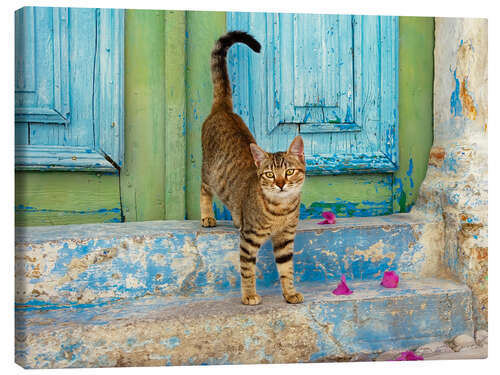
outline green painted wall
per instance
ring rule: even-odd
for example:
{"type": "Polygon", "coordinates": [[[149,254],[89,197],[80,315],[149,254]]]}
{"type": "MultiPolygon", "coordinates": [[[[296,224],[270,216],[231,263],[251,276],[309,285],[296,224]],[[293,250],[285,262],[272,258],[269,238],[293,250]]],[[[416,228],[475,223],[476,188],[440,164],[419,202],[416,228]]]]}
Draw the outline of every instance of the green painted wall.
{"type": "MultiPolygon", "coordinates": [[[[127,10],[125,22],[125,163],[120,176],[78,172],[16,172],[16,225],[37,225],[116,221],[121,221],[120,206],[127,221],[168,219],[199,218],[199,197],[201,154],[201,126],[211,107],[212,87],[210,76],[209,58],[214,42],[226,29],[225,12],[196,12],[127,10]]],[[[326,209],[334,209],[340,216],[349,215],[385,214],[409,210],[416,198],[419,186],[425,175],[429,150],[432,142],[432,105],[434,22],[432,18],[400,17],[400,170],[394,174],[367,174],[352,176],[321,176],[309,177],[304,188],[303,201],[303,216],[313,215],[326,209]]]]}

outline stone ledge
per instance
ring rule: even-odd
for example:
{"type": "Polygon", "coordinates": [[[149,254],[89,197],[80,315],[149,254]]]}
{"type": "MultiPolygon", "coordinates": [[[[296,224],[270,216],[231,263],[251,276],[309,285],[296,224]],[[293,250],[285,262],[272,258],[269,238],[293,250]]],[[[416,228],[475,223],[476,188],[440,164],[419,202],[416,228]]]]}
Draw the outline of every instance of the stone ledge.
{"type": "Polygon", "coordinates": [[[335,296],[331,294],[332,284],[309,284],[300,288],[305,296],[305,303],[298,305],[287,305],[277,290],[263,292],[263,303],[258,306],[243,306],[235,293],[223,297],[174,299],[162,297],[149,297],[111,303],[102,306],[38,311],[18,311],[16,315],[16,362],[25,368],[44,368],[221,364],[313,362],[331,359],[353,358],[360,353],[368,354],[391,350],[405,350],[431,342],[447,340],[460,334],[472,334],[470,290],[451,281],[427,279],[419,281],[405,281],[396,289],[386,289],[373,282],[352,282],[354,293],[349,296],[335,296]]]}
{"type": "MultiPolygon", "coordinates": [[[[217,226],[213,228],[203,228],[198,220],[171,220],[167,221],[155,221],[95,224],[76,224],[52,226],[26,227],[17,227],[15,235],[16,244],[37,243],[75,239],[82,241],[97,238],[104,239],[138,237],[147,237],[164,235],[171,232],[179,232],[209,234],[230,233],[239,233],[230,221],[218,221],[217,226]]],[[[403,226],[417,224],[424,224],[429,222],[427,218],[425,219],[420,216],[408,213],[403,213],[384,216],[370,217],[337,218],[336,224],[328,225],[318,225],[319,220],[300,220],[298,228],[298,232],[312,231],[316,232],[335,231],[350,228],[369,228],[389,226],[403,226]]]]}
{"type": "MultiPolygon", "coordinates": [[[[213,229],[202,229],[198,222],[169,221],[134,223],[26,228],[19,233],[16,248],[16,302],[23,305],[54,304],[79,304],[98,303],[123,298],[132,298],[148,295],[207,296],[222,294],[240,289],[238,232],[228,221],[213,229]]],[[[339,220],[339,224],[322,226],[313,220],[301,222],[296,238],[294,260],[295,278],[298,285],[305,282],[337,282],[344,273],[348,279],[380,279],[384,271],[393,270],[405,278],[436,276],[428,268],[438,268],[439,249],[433,236],[428,235],[435,226],[413,215],[401,214],[383,217],[339,220]]],[[[271,245],[268,241],[259,252],[257,263],[257,286],[264,289],[280,285],[271,245]]]]}

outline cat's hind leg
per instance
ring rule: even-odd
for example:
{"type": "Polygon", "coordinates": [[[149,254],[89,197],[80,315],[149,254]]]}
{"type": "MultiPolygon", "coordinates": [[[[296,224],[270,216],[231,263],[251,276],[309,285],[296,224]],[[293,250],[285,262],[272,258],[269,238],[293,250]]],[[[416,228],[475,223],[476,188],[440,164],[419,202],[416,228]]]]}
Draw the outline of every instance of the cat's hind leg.
{"type": "Polygon", "coordinates": [[[216,221],[212,205],[213,195],[208,185],[204,183],[201,184],[200,200],[201,222],[202,227],[216,227],[216,221]]]}

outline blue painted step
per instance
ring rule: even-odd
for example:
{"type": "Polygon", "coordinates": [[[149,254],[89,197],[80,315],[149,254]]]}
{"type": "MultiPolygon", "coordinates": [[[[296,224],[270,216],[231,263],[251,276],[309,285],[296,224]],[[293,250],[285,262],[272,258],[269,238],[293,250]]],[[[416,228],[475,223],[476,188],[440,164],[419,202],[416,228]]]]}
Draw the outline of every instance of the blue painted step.
{"type": "Polygon", "coordinates": [[[300,284],[306,302],[299,305],[290,305],[284,302],[279,289],[270,287],[263,292],[263,303],[258,306],[245,306],[240,303],[238,291],[228,292],[226,296],[196,297],[165,297],[151,296],[105,303],[100,306],[63,307],[48,309],[19,309],[16,313],[16,362],[26,368],[44,368],[223,364],[307,362],[347,360],[363,352],[369,358],[382,351],[412,349],[429,342],[446,340],[461,333],[473,334],[470,291],[464,286],[450,281],[434,279],[403,280],[397,289],[382,288],[376,280],[350,282],[354,293],[349,296],[335,296],[330,291],[336,286],[333,281],[300,284]]]}
{"type": "Polygon", "coordinates": [[[291,305],[284,303],[278,284],[278,278],[270,244],[261,249],[258,262],[258,291],[264,296],[262,305],[253,307],[240,305],[238,233],[230,222],[221,222],[217,228],[202,229],[197,221],[150,222],[17,228],[16,236],[16,362],[25,367],[33,368],[167,365],[172,364],[210,364],[346,360],[362,352],[368,355],[392,349],[409,349],[428,342],[449,339],[458,334],[472,334],[471,295],[467,287],[448,281],[428,277],[438,275],[439,241],[426,233],[433,224],[408,213],[382,217],[339,219],[335,226],[320,226],[315,219],[301,222],[298,229],[294,259],[297,289],[305,294],[305,304],[291,305]],[[396,270],[403,280],[397,289],[385,289],[379,285],[384,270],[396,270]],[[337,297],[331,294],[343,272],[355,294],[337,297]]]}
{"type": "MultiPolygon", "coordinates": [[[[45,306],[101,303],[118,299],[151,295],[182,296],[214,296],[240,291],[238,232],[230,222],[219,222],[216,228],[201,228],[198,221],[159,221],[130,223],[77,225],[16,228],[16,303],[20,306],[45,306]]],[[[336,225],[318,225],[318,220],[307,220],[300,222],[296,239],[294,262],[297,287],[306,282],[337,282],[343,273],[348,279],[379,280],[385,270],[395,270],[405,279],[434,275],[436,249],[431,248],[435,242],[429,241],[423,234],[428,223],[409,213],[379,217],[339,219],[336,225]]],[[[270,243],[266,243],[261,250],[258,259],[258,290],[262,291],[278,285],[279,281],[270,243]]]]}

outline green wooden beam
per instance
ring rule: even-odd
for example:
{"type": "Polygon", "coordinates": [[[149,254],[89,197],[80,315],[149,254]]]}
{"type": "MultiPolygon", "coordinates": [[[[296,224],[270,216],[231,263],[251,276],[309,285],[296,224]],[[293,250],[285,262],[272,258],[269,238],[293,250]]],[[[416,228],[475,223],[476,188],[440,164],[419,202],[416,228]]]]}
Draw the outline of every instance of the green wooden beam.
{"type": "Polygon", "coordinates": [[[165,12],[154,10],[126,10],[125,15],[125,159],[120,178],[123,213],[126,221],[143,221],[164,219],[165,215],[165,109],[166,105],[165,94],[165,12]]]}
{"type": "Polygon", "coordinates": [[[165,11],[165,41],[166,45],[165,52],[166,106],[166,126],[165,143],[166,147],[165,176],[165,219],[172,220],[183,220],[186,216],[186,201],[185,197],[186,183],[186,83],[185,79],[186,73],[186,11],[165,11]]]}
{"type": "Polygon", "coordinates": [[[416,17],[400,17],[399,94],[399,126],[400,168],[394,175],[393,199],[394,212],[408,212],[411,207],[417,199],[419,188],[426,174],[429,153],[433,140],[433,90],[434,68],[434,18],[416,17]]]}
{"type": "Polygon", "coordinates": [[[210,69],[210,54],[216,40],[226,32],[226,12],[219,12],[187,11],[187,38],[186,51],[187,55],[186,88],[186,95],[188,99],[186,105],[187,134],[186,197],[187,219],[197,219],[200,215],[199,197],[200,193],[202,156],[201,147],[201,125],[211,110],[213,92],[210,69]]]}

